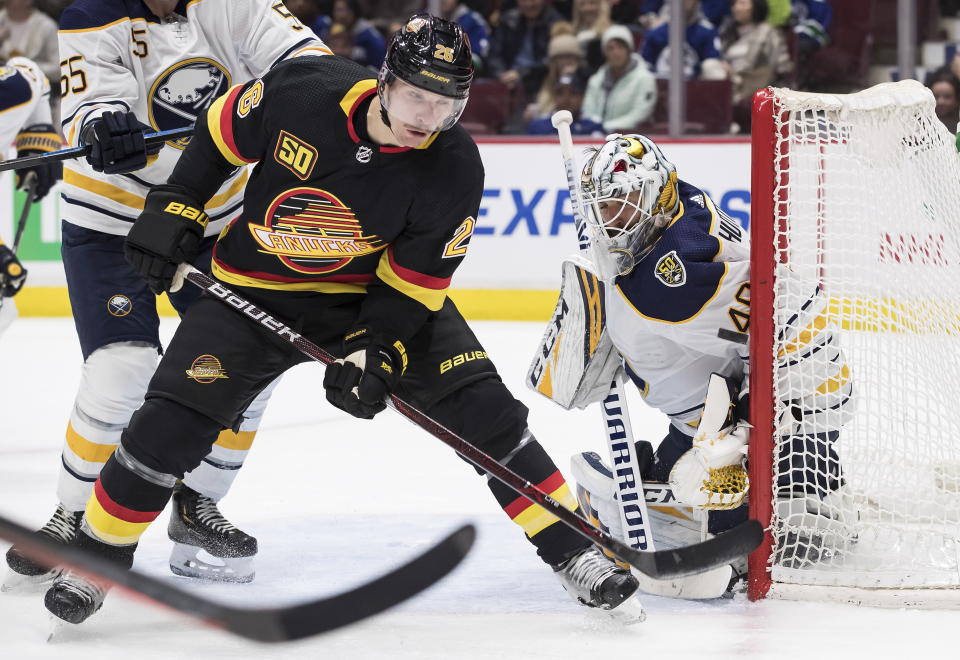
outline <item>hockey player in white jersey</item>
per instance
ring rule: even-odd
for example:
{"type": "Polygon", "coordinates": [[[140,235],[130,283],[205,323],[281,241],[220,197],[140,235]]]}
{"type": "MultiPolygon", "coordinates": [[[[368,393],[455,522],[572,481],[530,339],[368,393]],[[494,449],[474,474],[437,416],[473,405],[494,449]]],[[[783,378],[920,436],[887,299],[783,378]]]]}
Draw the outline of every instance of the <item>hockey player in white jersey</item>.
{"type": "MultiPolygon", "coordinates": [[[[646,402],[670,418],[669,432],[653,453],[651,443],[641,439],[636,446],[643,481],[668,482],[677,501],[688,508],[653,508],[649,516],[657,549],[701,541],[701,517],[706,514],[708,533],[719,533],[747,517],[744,499],[749,483],[744,466],[748,440],[748,329],[750,314],[750,252],[747,232],[718,208],[706,193],[678,178],[675,168],[655,143],[641,135],[613,135],[591,153],[582,171],[579,189],[583,214],[590,232],[592,267],[604,281],[605,328],[626,372],[646,402]],[[715,411],[719,402],[719,419],[706,420],[705,402],[715,411]],[[709,390],[708,385],[721,376],[728,386],[709,390]]],[[[778,428],[789,438],[778,461],[790,461],[790,446],[802,445],[820,458],[817,465],[790,464],[789,471],[804,471],[811,492],[790,492],[782,481],[777,503],[783,519],[802,517],[815,534],[852,535],[851,521],[856,517],[845,491],[834,443],[853,410],[852,384],[834,332],[818,321],[826,304],[815,283],[795,313],[802,318],[793,342],[798,349],[778,360],[778,378],[793,378],[806,393],[788,406],[796,419],[780,420],[778,428]],[[802,422],[830,410],[833,426],[829,432],[802,434],[802,422]],[[831,356],[828,368],[813,372],[808,356],[822,350],[831,356]]],[[[617,536],[622,525],[611,472],[594,453],[587,452],[573,457],[572,469],[582,506],[617,536]]],[[[726,586],[722,581],[713,596],[721,596],[726,586]]],[[[816,562],[815,550],[805,559],[816,562]]]]}
{"type": "MultiPolygon", "coordinates": [[[[324,44],[277,0],[76,0],[61,14],[59,34],[63,132],[70,146],[90,145],[89,157],[65,165],[62,199],[62,251],[71,304],[84,361],[80,386],[68,424],[57,493],[60,504],[40,533],[65,543],[72,541],[102,465],[112,454],[133,412],[140,406],[157,361],[159,346],[156,296],[124,260],[123,242],[151,187],[166,181],[187,142],[172,142],[155,151],[146,149],[143,134],[187,126],[230,86],[259,77],[280,61],[296,56],[330,54],[324,44]]],[[[256,539],[233,526],[218,510],[217,501],[227,492],[251,445],[272,388],[267,388],[218,440],[205,460],[178,485],[168,534],[175,544],[170,564],[175,574],[231,581],[252,580],[256,539]],[[201,548],[219,560],[207,563],[196,556],[201,548]]],[[[247,171],[240,167],[205,205],[210,218],[200,256],[194,265],[208,272],[213,242],[220,231],[240,213],[247,171]]],[[[7,582],[49,582],[59,571],[34,563],[13,548],[6,555],[12,571],[7,582]]],[[[180,314],[198,295],[189,286],[169,298],[180,314]]],[[[250,97],[252,107],[261,99],[250,97]]]]}
{"type": "MultiPolygon", "coordinates": [[[[0,143],[5,153],[11,143],[15,143],[18,157],[34,156],[59,149],[63,141],[52,124],[50,104],[50,93],[48,80],[35,62],[23,57],[13,57],[0,67],[0,143]]],[[[0,236],[0,327],[0,332],[16,318],[17,310],[13,298],[22,288],[26,280],[27,272],[11,248],[6,245],[0,236]]],[[[33,202],[43,198],[62,175],[62,168],[59,163],[48,163],[18,170],[16,177],[16,187],[23,188],[29,177],[35,179],[33,202]]]]}

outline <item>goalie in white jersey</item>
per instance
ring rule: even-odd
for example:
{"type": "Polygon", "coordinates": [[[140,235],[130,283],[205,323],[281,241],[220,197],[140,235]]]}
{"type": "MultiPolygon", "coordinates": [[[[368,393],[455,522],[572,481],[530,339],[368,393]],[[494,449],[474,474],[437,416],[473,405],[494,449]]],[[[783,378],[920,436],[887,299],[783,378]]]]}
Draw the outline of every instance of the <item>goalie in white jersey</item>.
{"type": "MultiPolygon", "coordinates": [[[[590,155],[581,174],[579,194],[591,242],[590,266],[603,281],[605,330],[624,368],[646,403],[663,412],[670,420],[669,432],[654,452],[647,440],[636,443],[643,481],[668,482],[678,503],[692,508],[657,508],[651,512],[653,538],[660,548],[699,542],[704,511],[710,533],[719,533],[746,518],[745,496],[749,485],[744,465],[748,439],[748,330],[750,315],[750,248],[747,233],[717,207],[705,192],[679,179],[674,166],[651,140],[641,135],[612,135],[590,155]],[[720,403],[719,425],[702,421],[713,373],[723,377],[728,387],[710,390],[711,401],[720,403]]],[[[782,518],[814,530],[816,535],[852,535],[851,520],[855,515],[844,489],[839,459],[833,445],[853,410],[852,383],[834,332],[823,320],[825,303],[815,282],[808,287],[808,297],[787,313],[798,316],[796,336],[784,338],[776,376],[795,385],[783,390],[803,393],[788,403],[789,418],[778,420],[778,432],[787,439],[778,460],[790,466],[778,472],[802,471],[808,477],[791,481],[809,484],[809,492],[787,491],[788,478],[782,478],[777,496],[782,518]],[[789,449],[800,447],[817,457],[816,464],[802,464],[789,449]],[[815,420],[827,432],[805,433],[805,425],[815,420]],[[811,355],[829,358],[813,362],[811,355]]],[[[610,473],[595,453],[587,452],[572,459],[581,505],[617,535],[622,524],[610,473]]],[[[804,561],[816,561],[819,544],[814,542],[804,561]]]]}
{"type": "MultiPolygon", "coordinates": [[[[293,56],[330,54],[324,44],[277,0],[76,0],[62,13],[59,32],[63,133],[70,146],[91,145],[89,157],[65,165],[62,198],[62,251],[70,298],[84,361],[79,390],[67,428],[58,491],[59,507],[40,532],[62,543],[72,540],[101,468],[117,446],[133,412],[140,406],[156,364],[160,346],[156,297],[125,261],[123,247],[129,228],[141,212],[149,187],[165,183],[187,142],[182,141],[147,150],[144,134],[188,126],[219,96],[232,87],[266,74],[275,64],[293,56]]],[[[178,485],[168,534],[175,543],[170,569],[181,575],[246,582],[253,578],[252,559],[257,550],[256,539],[231,525],[220,513],[215,503],[225,494],[249,450],[272,387],[253,401],[232,429],[224,430],[203,463],[178,485]],[[202,549],[220,559],[206,564],[195,556],[202,549]]],[[[247,170],[239,167],[205,205],[210,219],[195,267],[208,271],[214,239],[225,225],[240,214],[247,170]]],[[[59,573],[20,554],[14,546],[6,557],[12,570],[7,582],[47,582],[59,573]]],[[[191,286],[169,297],[180,314],[198,295],[191,286]]],[[[252,108],[260,102],[259,96],[249,98],[252,108]]]]}
{"type": "MultiPolygon", "coordinates": [[[[13,57],[0,67],[0,145],[4,145],[1,160],[10,144],[15,143],[18,157],[34,156],[60,149],[62,140],[51,122],[50,93],[48,80],[35,62],[24,57],[13,57]]],[[[0,240],[0,332],[12,322],[17,313],[13,298],[22,288],[26,280],[27,272],[11,249],[0,240]]],[[[32,202],[44,198],[62,174],[60,163],[48,163],[19,170],[16,175],[16,187],[23,188],[30,178],[34,179],[32,202]]]]}

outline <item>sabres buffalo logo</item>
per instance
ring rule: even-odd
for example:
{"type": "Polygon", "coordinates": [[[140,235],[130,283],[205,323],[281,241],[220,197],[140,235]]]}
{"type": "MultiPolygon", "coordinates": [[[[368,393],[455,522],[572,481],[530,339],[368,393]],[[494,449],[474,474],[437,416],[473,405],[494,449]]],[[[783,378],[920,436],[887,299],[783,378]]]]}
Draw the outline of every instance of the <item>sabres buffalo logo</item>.
{"type": "Polygon", "coordinates": [[[375,235],[364,235],[361,225],[351,209],[333,194],[319,189],[303,187],[286,191],[273,200],[265,214],[263,226],[252,223],[248,225],[252,235],[262,251],[276,256],[285,266],[299,273],[312,274],[327,274],[346,266],[353,258],[375,253],[385,248],[386,244],[375,235]]]}
{"type": "MultiPolygon", "coordinates": [[[[217,97],[226,92],[230,85],[230,76],[223,66],[209,58],[192,58],[176,63],[157,76],[151,88],[149,96],[149,122],[159,131],[174,129],[192,125],[217,97]]],[[[188,137],[167,144],[182,149],[190,142],[188,137]]]]}
{"type": "Polygon", "coordinates": [[[669,287],[678,287],[683,285],[686,280],[686,276],[685,267],[674,249],[657,261],[655,268],[655,275],[662,283],[669,287]]]}

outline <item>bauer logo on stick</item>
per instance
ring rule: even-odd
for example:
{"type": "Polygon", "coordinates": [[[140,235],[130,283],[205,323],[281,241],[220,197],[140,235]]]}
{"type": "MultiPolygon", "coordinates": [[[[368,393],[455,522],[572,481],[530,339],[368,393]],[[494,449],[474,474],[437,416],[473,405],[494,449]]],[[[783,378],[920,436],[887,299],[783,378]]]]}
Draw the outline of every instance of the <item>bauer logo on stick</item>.
{"type": "Polygon", "coordinates": [[[655,269],[655,274],[657,278],[668,287],[678,287],[683,285],[686,280],[686,272],[683,264],[675,250],[672,250],[658,260],[655,269]]]}

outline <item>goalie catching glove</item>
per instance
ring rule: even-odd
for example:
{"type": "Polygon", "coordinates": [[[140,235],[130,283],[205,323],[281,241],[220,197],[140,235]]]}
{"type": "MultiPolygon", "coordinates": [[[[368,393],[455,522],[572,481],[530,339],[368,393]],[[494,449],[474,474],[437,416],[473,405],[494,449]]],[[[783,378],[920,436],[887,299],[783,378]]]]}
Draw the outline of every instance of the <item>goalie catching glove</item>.
{"type": "Polygon", "coordinates": [[[749,487],[749,481],[745,465],[749,437],[748,426],[745,422],[734,420],[730,423],[731,395],[726,379],[718,374],[712,374],[707,393],[703,414],[691,449],[684,453],[672,468],[669,477],[669,483],[677,500],[683,504],[712,510],[737,508],[742,504],[749,487]]]}
{"type": "Polygon", "coordinates": [[[386,407],[385,398],[394,388],[407,367],[407,356],[405,346],[398,340],[392,341],[383,335],[375,333],[368,327],[360,327],[348,333],[343,340],[343,353],[346,357],[335,361],[327,366],[323,384],[328,402],[358,418],[371,419],[386,407]]]}
{"type": "Polygon", "coordinates": [[[136,273],[145,279],[151,291],[158,295],[164,291],[170,290],[178,264],[186,262],[190,263],[196,259],[209,218],[203,210],[203,206],[182,186],[165,184],[153,187],[146,198],[143,211],[135,222],[128,235],[125,244],[125,257],[136,273]]]}

